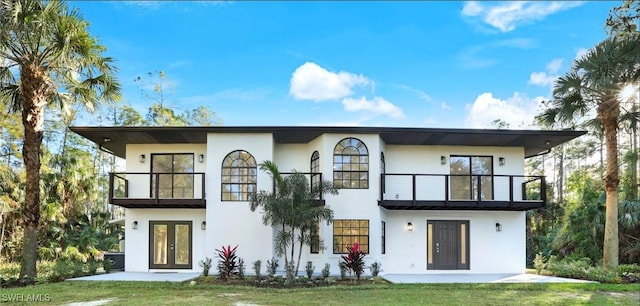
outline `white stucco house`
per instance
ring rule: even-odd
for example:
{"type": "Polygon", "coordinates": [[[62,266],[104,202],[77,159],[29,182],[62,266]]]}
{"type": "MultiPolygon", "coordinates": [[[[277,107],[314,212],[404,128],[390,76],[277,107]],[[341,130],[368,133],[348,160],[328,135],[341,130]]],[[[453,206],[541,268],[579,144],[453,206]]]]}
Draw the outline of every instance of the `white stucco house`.
{"type": "Polygon", "coordinates": [[[332,181],[339,189],[339,194],[325,196],[321,202],[333,210],[335,221],[330,225],[320,224],[319,235],[325,241],[326,250],[306,246],[301,263],[312,261],[319,271],[328,262],[333,274],[339,274],[339,258],[353,242],[358,242],[365,253],[367,266],[376,260],[382,264],[383,274],[473,273],[523,273],[525,269],[525,214],[527,210],[541,208],[546,204],[544,177],[524,175],[525,158],[547,153],[553,147],[585,134],[581,131],[498,130],[367,127],[279,127],[72,127],[74,132],[94,142],[102,149],[126,160],[126,171],[110,175],[109,203],[125,207],[125,270],[151,272],[161,271],[200,272],[198,262],[205,257],[214,258],[214,250],[224,245],[238,245],[238,255],[244,259],[251,275],[251,262],[276,258],[273,241],[275,230],[262,224],[260,211],[250,212],[249,201],[258,190],[273,190],[271,177],[256,166],[264,160],[273,160],[284,173],[293,170],[305,173],[311,180],[322,179],[332,181]]]}

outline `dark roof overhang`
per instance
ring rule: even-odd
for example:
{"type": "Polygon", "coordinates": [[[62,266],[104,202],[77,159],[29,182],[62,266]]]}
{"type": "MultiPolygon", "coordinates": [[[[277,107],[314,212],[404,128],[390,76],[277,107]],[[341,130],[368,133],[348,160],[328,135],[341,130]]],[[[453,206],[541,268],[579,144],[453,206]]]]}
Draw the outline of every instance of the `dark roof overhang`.
{"type": "Polygon", "coordinates": [[[319,136],[326,133],[355,134],[378,134],[387,145],[430,145],[523,147],[527,158],[544,153],[553,147],[566,142],[585,134],[585,131],[563,130],[550,131],[546,130],[467,129],[429,128],[371,127],[333,127],[311,126],[238,126],[194,127],[83,127],[79,126],[69,128],[74,132],[88,139],[117,156],[125,158],[126,144],[193,143],[206,143],[208,133],[268,133],[273,134],[274,142],[284,144],[300,144],[307,143],[319,136]]]}

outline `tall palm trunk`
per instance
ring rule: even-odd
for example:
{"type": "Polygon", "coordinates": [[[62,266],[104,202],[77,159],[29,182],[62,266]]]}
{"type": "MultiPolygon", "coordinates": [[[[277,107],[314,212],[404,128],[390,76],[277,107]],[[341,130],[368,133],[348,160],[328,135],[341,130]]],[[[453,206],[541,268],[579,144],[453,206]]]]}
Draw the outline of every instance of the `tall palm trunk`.
{"type": "Polygon", "coordinates": [[[607,159],[605,177],[606,208],[605,217],[605,226],[603,250],[603,266],[608,269],[616,269],[618,265],[618,256],[619,252],[618,237],[618,194],[619,178],[617,142],[617,119],[619,115],[619,104],[617,104],[614,97],[609,96],[605,98],[598,108],[598,116],[602,123],[604,130],[604,135],[606,147],[606,157],[607,159]]]}
{"type": "Polygon", "coordinates": [[[48,79],[42,68],[34,65],[25,65],[21,67],[22,105],[22,118],[24,129],[23,156],[26,169],[26,181],[25,200],[23,212],[24,234],[21,264],[20,278],[36,279],[37,273],[36,268],[38,239],[37,236],[37,229],[40,217],[40,170],[41,162],[40,158],[43,136],[44,108],[47,102],[46,97],[49,90],[48,79]]]}

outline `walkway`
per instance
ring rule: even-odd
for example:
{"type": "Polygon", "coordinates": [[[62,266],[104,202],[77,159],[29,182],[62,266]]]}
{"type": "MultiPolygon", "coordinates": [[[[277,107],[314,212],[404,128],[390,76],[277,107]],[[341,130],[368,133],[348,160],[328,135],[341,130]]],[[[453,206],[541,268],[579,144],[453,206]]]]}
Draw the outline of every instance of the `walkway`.
{"type": "Polygon", "coordinates": [[[531,274],[387,274],[382,277],[393,283],[565,283],[569,282],[578,283],[588,283],[589,281],[564,278],[531,274]]]}
{"type": "Polygon", "coordinates": [[[68,279],[70,281],[144,281],[167,282],[185,282],[194,279],[200,275],[199,273],[157,272],[159,273],[141,272],[114,272],[110,273],[100,274],[95,275],[68,279]]]}

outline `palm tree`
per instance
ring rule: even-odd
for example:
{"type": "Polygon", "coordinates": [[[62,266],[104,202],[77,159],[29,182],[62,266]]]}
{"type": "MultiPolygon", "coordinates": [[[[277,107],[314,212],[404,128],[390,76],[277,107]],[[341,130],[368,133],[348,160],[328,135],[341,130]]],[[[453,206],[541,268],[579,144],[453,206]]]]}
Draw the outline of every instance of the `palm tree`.
{"type": "Polygon", "coordinates": [[[39,189],[44,117],[47,106],[56,105],[64,110],[77,103],[84,105],[90,110],[100,101],[114,101],[119,99],[119,84],[114,77],[115,69],[110,58],[102,55],[105,50],[87,31],[88,23],[82,19],[77,10],[69,10],[66,4],[59,1],[19,0],[0,0],[0,98],[3,103],[9,103],[13,112],[21,112],[24,131],[23,152],[23,159],[26,169],[26,193],[23,212],[24,238],[20,277],[34,279],[36,275],[37,246],[38,242],[37,229],[40,217],[39,205],[40,199],[39,189]]]}
{"type": "Polygon", "coordinates": [[[293,261],[296,236],[299,243],[298,252],[298,260],[294,272],[297,276],[303,246],[315,242],[311,237],[311,233],[320,222],[325,221],[329,224],[333,221],[333,212],[330,208],[317,205],[316,200],[327,194],[337,194],[338,192],[331,182],[325,181],[316,183],[312,188],[305,175],[296,171],[286,176],[281,174],[276,164],[271,161],[265,161],[260,164],[260,169],[269,173],[274,182],[275,192],[271,193],[264,191],[259,192],[250,204],[251,211],[255,211],[258,207],[262,207],[263,218],[263,224],[270,226],[277,226],[281,227],[275,238],[275,244],[278,255],[284,255],[286,268],[293,261]],[[290,259],[287,254],[290,249],[290,259]]]}
{"type": "Polygon", "coordinates": [[[567,74],[557,80],[553,92],[553,100],[550,108],[544,111],[541,118],[548,122],[571,122],[574,118],[587,117],[594,112],[603,129],[606,149],[606,168],[604,177],[606,200],[605,230],[603,252],[603,264],[605,268],[612,269],[617,268],[619,259],[618,230],[618,197],[619,175],[617,130],[621,113],[620,99],[619,94],[622,88],[628,84],[637,84],[640,78],[640,35],[635,34],[621,39],[609,38],[601,42],[591,49],[582,57],[574,61],[572,68],[567,74]]]}

